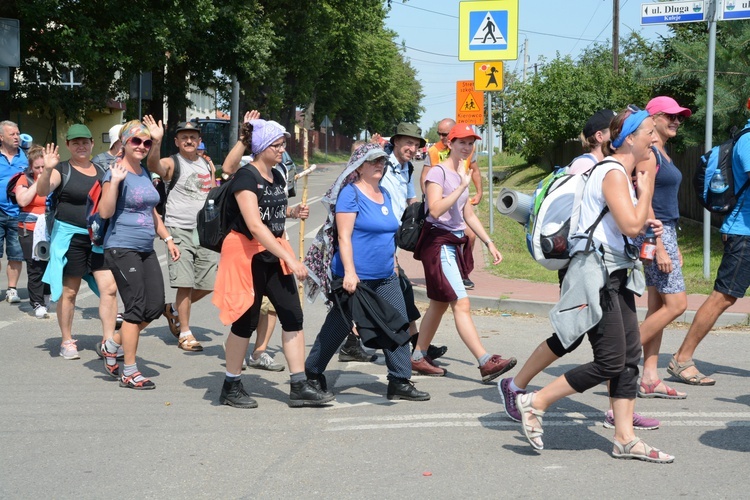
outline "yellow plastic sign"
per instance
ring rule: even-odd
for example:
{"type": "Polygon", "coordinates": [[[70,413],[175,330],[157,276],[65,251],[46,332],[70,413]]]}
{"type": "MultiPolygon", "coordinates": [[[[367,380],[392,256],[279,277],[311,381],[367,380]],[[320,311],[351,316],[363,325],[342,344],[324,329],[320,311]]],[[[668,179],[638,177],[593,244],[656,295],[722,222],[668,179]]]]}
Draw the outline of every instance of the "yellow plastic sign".
{"type": "Polygon", "coordinates": [[[506,60],[514,60],[518,58],[518,16],[519,0],[503,0],[477,1],[463,1],[459,3],[459,61],[506,60]]]}
{"type": "Polygon", "coordinates": [[[474,62],[474,89],[478,91],[500,91],[503,87],[503,65],[502,61],[492,61],[488,62],[474,62]]]}
{"type": "Polygon", "coordinates": [[[484,125],[484,94],[480,91],[474,90],[474,80],[464,80],[462,81],[457,81],[456,104],[456,121],[459,123],[466,123],[476,125],[484,125]]]}

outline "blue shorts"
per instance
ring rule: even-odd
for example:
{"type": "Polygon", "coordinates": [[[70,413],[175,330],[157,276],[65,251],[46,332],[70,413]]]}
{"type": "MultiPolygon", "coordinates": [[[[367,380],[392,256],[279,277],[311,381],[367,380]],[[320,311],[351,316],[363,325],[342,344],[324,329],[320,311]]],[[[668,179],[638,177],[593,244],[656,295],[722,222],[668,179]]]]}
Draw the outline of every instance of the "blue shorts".
{"type": "Polygon", "coordinates": [[[441,268],[444,275],[450,284],[457,296],[457,300],[468,297],[461,275],[457,260],[457,247],[453,245],[443,245],[440,252],[441,260],[441,268]]]}
{"type": "Polygon", "coordinates": [[[724,240],[724,253],[717,274],[714,286],[714,290],[724,294],[738,298],[743,298],[750,284],[750,236],[746,236],[726,234],[722,236],[724,240]]]}
{"type": "MultiPolygon", "coordinates": [[[[666,222],[663,227],[662,242],[672,262],[672,273],[665,273],[659,270],[655,260],[650,264],[644,266],[644,270],[646,279],[646,285],[650,287],[655,287],[660,294],[674,294],[685,292],[685,284],[681,266],[680,265],[677,239],[676,224],[673,222],[666,222]]],[[[634,243],[639,247],[641,246],[645,236],[639,236],[634,243]]]]}
{"type": "Polygon", "coordinates": [[[0,258],[4,256],[3,248],[7,249],[8,261],[23,261],[24,259],[22,248],[18,236],[18,218],[9,216],[0,209],[0,258]]]}

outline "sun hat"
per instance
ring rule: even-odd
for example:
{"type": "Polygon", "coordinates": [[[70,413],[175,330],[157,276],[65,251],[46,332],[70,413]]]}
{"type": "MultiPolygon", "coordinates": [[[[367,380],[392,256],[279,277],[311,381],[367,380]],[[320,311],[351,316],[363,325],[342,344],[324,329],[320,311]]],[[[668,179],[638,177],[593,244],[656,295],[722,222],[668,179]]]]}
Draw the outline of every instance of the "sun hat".
{"type": "Polygon", "coordinates": [[[118,124],[111,127],[108,132],[110,145],[111,145],[120,140],[119,137],[120,131],[123,125],[124,124],[118,124]]]}
{"type": "Polygon", "coordinates": [[[414,138],[420,140],[420,148],[425,146],[426,140],[422,136],[422,129],[415,124],[406,122],[399,123],[393,136],[391,137],[390,142],[394,146],[396,137],[401,136],[414,138]]]}

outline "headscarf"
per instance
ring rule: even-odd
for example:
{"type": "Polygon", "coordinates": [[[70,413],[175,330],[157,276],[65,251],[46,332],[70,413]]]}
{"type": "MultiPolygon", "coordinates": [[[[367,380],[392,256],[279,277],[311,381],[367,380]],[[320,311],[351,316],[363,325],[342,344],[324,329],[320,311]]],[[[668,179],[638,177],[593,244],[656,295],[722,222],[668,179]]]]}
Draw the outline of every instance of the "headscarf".
{"type": "Polygon", "coordinates": [[[331,272],[331,264],[336,248],[334,237],[335,215],[335,208],[338,195],[345,186],[356,181],[360,177],[356,171],[371,155],[372,151],[384,152],[379,144],[367,143],[357,148],[352,154],[346,167],[329,189],[321,201],[328,212],[327,218],[318,232],[306,255],[304,262],[309,272],[305,284],[306,294],[309,302],[313,302],[321,291],[326,297],[326,305],[331,305],[328,295],[331,289],[330,285],[332,277],[331,272]]]}
{"type": "Polygon", "coordinates": [[[645,110],[641,110],[634,113],[632,113],[625,119],[620,133],[612,142],[612,147],[615,149],[619,148],[624,142],[625,138],[635,132],[644,120],[650,116],[649,112],[645,110]]]}
{"type": "Polygon", "coordinates": [[[120,150],[117,155],[118,160],[124,157],[125,144],[134,137],[141,135],[145,135],[151,137],[149,129],[140,122],[134,121],[132,126],[128,127],[122,126],[120,133],[121,145],[120,150]]]}
{"type": "Polygon", "coordinates": [[[253,155],[257,155],[269,147],[273,142],[282,137],[286,136],[287,132],[281,125],[274,121],[268,121],[260,119],[257,119],[248,121],[253,128],[252,133],[251,148],[253,155]]]}

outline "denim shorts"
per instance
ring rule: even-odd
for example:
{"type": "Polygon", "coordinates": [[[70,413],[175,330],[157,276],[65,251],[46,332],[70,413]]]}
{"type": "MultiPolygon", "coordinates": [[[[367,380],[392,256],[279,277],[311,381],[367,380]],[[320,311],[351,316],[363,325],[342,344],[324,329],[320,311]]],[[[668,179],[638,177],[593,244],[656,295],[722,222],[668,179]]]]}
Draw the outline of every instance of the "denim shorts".
{"type": "Polygon", "coordinates": [[[457,247],[453,245],[443,245],[440,251],[442,272],[450,284],[457,296],[457,300],[468,297],[458,265],[457,258],[457,247]]]}
{"type": "Polygon", "coordinates": [[[18,218],[9,216],[0,209],[0,259],[4,254],[3,250],[7,248],[8,261],[23,261],[24,259],[22,248],[18,236],[18,218]]]}
{"type": "Polygon", "coordinates": [[[750,236],[734,235],[723,235],[724,240],[724,253],[717,274],[714,286],[715,291],[738,298],[743,298],[750,284],[750,236]]]}

